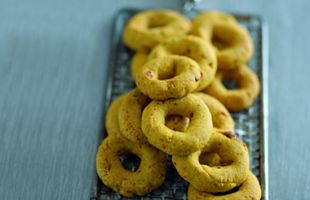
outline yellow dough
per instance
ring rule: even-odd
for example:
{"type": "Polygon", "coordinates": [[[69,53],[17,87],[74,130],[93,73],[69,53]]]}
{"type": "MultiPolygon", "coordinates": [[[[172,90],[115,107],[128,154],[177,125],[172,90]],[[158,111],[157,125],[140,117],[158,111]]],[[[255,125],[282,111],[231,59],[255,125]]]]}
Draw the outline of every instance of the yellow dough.
{"type": "Polygon", "coordinates": [[[140,91],[152,99],[163,100],[171,98],[180,98],[195,90],[198,86],[201,79],[201,73],[200,68],[196,62],[191,59],[184,56],[171,55],[167,56],[149,60],[146,64],[141,67],[136,74],[136,84],[140,91]]]}
{"type": "Polygon", "coordinates": [[[230,131],[234,131],[234,121],[232,117],[228,111],[222,103],[215,98],[209,95],[202,93],[193,93],[196,95],[200,97],[205,103],[208,107],[212,116],[212,120],[214,128],[226,130],[230,131]]]}
{"type": "Polygon", "coordinates": [[[142,196],[150,192],[160,186],[164,182],[166,170],[166,155],[148,144],[142,144],[140,145],[136,144],[117,136],[108,136],[99,147],[96,156],[96,168],[99,177],[105,185],[124,196],[129,197],[136,195],[142,196]],[[118,157],[130,153],[134,154],[140,158],[140,164],[137,170],[133,171],[125,169],[118,157]]]}
{"type": "Polygon", "coordinates": [[[134,80],[136,80],[136,75],[143,66],[147,61],[148,57],[148,53],[146,52],[140,51],[142,52],[136,52],[133,57],[132,59],[131,66],[131,74],[134,80]]]}
{"type": "Polygon", "coordinates": [[[211,115],[206,105],[200,98],[192,94],[191,94],[179,99],[172,99],[164,101],[153,101],[144,109],[142,117],[142,130],[150,143],[167,154],[176,155],[187,155],[200,149],[206,145],[210,136],[211,136],[212,126],[211,115]],[[187,129],[183,132],[179,131],[175,131],[169,128],[165,124],[165,118],[170,115],[178,115],[190,118],[190,122],[187,129]]]}
{"type": "Polygon", "coordinates": [[[202,39],[198,37],[192,36],[184,36],[180,37],[168,38],[154,48],[149,55],[149,59],[157,58],[169,55],[178,55],[185,56],[192,59],[197,62],[200,68],[202,74],[200,83],[196,90],[199,91],[203,89],[210,84],[214,77],[217,69],[217,61],[215,52],[210,44],[202,39]]]}
{"type": "MultiPolygon", "coordinates": [[[[199,92],[195,93],[193,93],[202,99],[209,109],[210,113],[211,113],[213,126],[215,128],[234,132],[234,123],[233,119],[228,111],[222,103],[220,102],[215,98],[209,95],[199,92]]],[[[188,117],[185,117],[173,115],[166,118],[166,126],[171,129],[183,132],[186,130],[189,124],[190,120],[188,117]]]]}
{"type": "Polygon", "coordinates": [[[122,135],[127,139],[133,142],[138,143],[147,143],[147,140],[142,131],[141,126],[141,122],[142,112],[144,108],[149,102],[150,101],[147,96],[144,95],[136,88],[129,92],[123,100],[119,108],[118,117],[120,130],[122,135]]]}
{"type": "Polygon", "coordinates": [[[216,98],[224,105],[225,105],[228,110],[233,111],[240,111],[251,106],[258,95],[260,90],[260,84],[258,79],[255,73],[251,69],[246,66],[240,68],[235,70],[222,70],[218,71],[214,80],[204,91],[206,93],[216,98]],[[223,80],[234,80],[240,88],[237,89],[228,89],[223,85],[223,80]]]}
{"type": "Polygon", "coordinates": [[[247,30],[237,23],[233,17],[226,14],[222,14],[218,12],[219,13],[213,14],[203,13],[199,15],[193,19],[193,25],[191,30],[191,34],[200,37],[213,45],[217,55],[219,69],[235,69],[241,67],[252,57],[253,51],[253,42],[247,30]]]}
{"type": "Polygon", "coordinates": [[[107,111],[106,116],[105,126],[106,128],[107,134],[111,136],[112,135],[116,135],[120,133],[120,130],[118,120],[118,114],[119,108],[121,104],[125,98],[126,94],[125,94],[118,97],[114,100],[112,102],[107,111]]]}
{"type": "Polygon", "coordinates": [[[191,26],[191,22],[184,16],[177,12],[172,10],[166,10],[151,10],[140,12],[132,17],[127,24],[124,31],[123,36],[123,40],[126,45],[132,49],[138,51],[149,50],[159,43],[165,39],[169,37],[174,37],[184,35],[189,31],[191,26]]]}
{"type": "Polygon", "coordinates": [[[219,195],[219,194],[215,195],[210,193],[202,192],[197,190],[191,185],[189,185],[188,190],[188,200],[260,200],[261,198],[261,190],[260,185],[257,179],[253,173],[248,171],[248,175],[246,180],[242,183],[237,191],[231,193],[219,195]]]}
{"type": "Polygon", "coordinates": [[[172,155],[173,164],[180,175],[182,177],[198,190],[212,193],[228,191],[241,184],[246,179],[249,168],[249,154],[246,145],[230,132],[221,132],[216,130],[212,135],[207,144],[201,149],[187,156],[182,156],[172,155]],[[220,157],[222,161],[221,161],[219,166],[209,166],[208,163],[200,163],[200,156],[205,156],[205,153],[217,153],[220,157]]]}

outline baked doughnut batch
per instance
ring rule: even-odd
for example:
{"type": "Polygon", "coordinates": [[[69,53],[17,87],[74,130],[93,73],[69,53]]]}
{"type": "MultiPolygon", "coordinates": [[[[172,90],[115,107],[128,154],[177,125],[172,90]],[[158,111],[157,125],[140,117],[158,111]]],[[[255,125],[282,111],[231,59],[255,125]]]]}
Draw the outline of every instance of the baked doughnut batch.
{"type": "Polygon", "coordinates": [[[106,186],[126,197],[143,196],[159,187],[165,180],[167,165],[167,155],[172,156],[172,162],[180,176],[189,183],[187,194],[189,200],[250,200],[261,200],[261,188],[255,175],[250,171],[249,160],[249,155],[247,147],[235,133],[234,121],[229,111],[236,112],[246,109],[252,105],[260,90],[260,83],[254,72],[246,65],[253,53],[253,42],[247,30],[241,26],[233,16],[225,13],[214,11],[202,13],[190,20],[176,11],[166,10],[149,10],[137,14],[129,20],[124,30],[123,37],[124,43],[135,52],[131,65],[131,72],[136,85],[134,89],[114,100],[107,111],[105,124],[107,136],[99,147],[96,158],[96,167],[98,176],[106,186]],[[133,154],[141,160],[137,169],[125,169],[119,157],[129,154],[133,154]],[[235,82],[234,88],[227,86],[226,81],[235,82]]]}

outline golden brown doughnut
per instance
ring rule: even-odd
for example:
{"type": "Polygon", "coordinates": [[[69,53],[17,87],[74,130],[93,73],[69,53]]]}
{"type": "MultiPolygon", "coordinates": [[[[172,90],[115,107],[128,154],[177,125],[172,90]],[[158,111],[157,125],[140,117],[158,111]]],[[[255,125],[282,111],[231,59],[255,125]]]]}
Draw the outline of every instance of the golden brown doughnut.
{"type": "Polygon", "coordinates": [[[175,11],[162,9],[164,10],[152,10],[140,12],[135,15],[130,19],[125,28],[123,36],[123,40],[126,45],[132,49],[139,51],[148,50],[152,48],[160,42],[169,37],[174,37],[184,35],[190,30],[191,23],[186,17],[175,11]]]}
{"type": "Polygon", "coordinates": [[[187,155],[200,149],[206,145],[211,134],[212,126],[211,116],[207,107],[201,99],[195,95],[191,94],[179,99],[171,99],[164,101],[152,101],[144,110],[142,116],[142,129],[149,142],[156,147],[166,153],[174,155],[187,155]],[[170,115],[178,115],[190,118],[190,122],[187,128],[184,132],[176,131],[172,130],[165,125],[165,118],[170,115]]]}
{"type": "Polygon", "coordinates": [[[179,55],[188,57],[192,59],[198,63],[200,67],[202,73],[202,77],[199,85],[196,91],[200,91],[210,84],[214,77],[217,69],[217,61],[215,52],[210,44],[197,37],[193,36],[182,36],[180,37],[168,38],[155,47],[151,52],[148,58],[152,59],[161,57],[169,55],[179,55]]]}
{"type": "Polygon", "coordinates": [[[252,172],[248,172],[248,174],[247,178],[239,187],[236,191],[226,194],[213,194],[205,192],[201,192],[197,190],[191,185],[189,185],[188,190],[188,200],[260,200],[261,198],[261,190],[260,185],[256,177],[252,172]]]}
{"type": "Polygon", "coordinates": [[[133,142],[138,143],[147,143],[147,140],[142,131],[141,126],[141,122],[142,112],[144,108],[149,102],[150,101],[148,97],[144,95],[136,88],[135,88],[127,94],[120,106],[119,108],[118,117],[120,130],[122,135],[127,139],[133,142]]]}
{"type": "Polygon", "coordinates": [[[215,131],[212,135],[207,144],[201,149],[187,156],[181,156],[173,155],[172,158],[174,166],[180,175],[198,190],[212,193],[228,191],[241,184],[246,179],[249,168],[249,154],[246,145],[231,132],[223,132],[215,131]],[[216,153],[221,157],[221,161],[219,166],[209,166],[208,163],[201,163],[201,158],[200,157],[205,155],[205,153],[216,153]]]}
{"type": "Polygon", "coordinates": [[[246,66],[244,66],[236,70],[219,70],[216,74],[215,78],[211,84],[204,90],[204,92],[218,99],[221,103],[225,105],[228,110],[233,111],[240,111],[251,106],[258,95],[260,90],[260,86],[259,81],[255,73],[251,69],[246,66]],[[238,89],[228,89],[223,85],[223,80],[232,80],[236,81],[236,82],[239,87],[238,89]]]}
{"type": "Polygon", "coordinates": [[[205,103],[208,107],[212,116],[213,127],[219,129],[234,131],[234,121],[232,117],[224,105],[215,98],[209,95],[200,92],[198,93],[193,93],[196,95],[200,97],[205,103]]]}
{"type": "Polygon", "coordinates": [[[201,79],[201,73],[200,68],[196,62],[191,59],[184,56],[170,55],[168,56],[162,57],[155,59],[150,60],[138,70],[135,77],[137,86],[141,91],[143,93],[152,99],[163,100],[170,98],[180,98],[193,91],[196,89],[201,79]]]}
{"type": "Polygon", "coordinates": [[[218,16],[212,15],[208,14],[202,14],[193,19],[193,26],[191,32],[192,35],[196,35],[209,42],[213,45],[215,49],[217,54],[218,64],[218,68],[223,69],[235,69],[240,67],[248,61],[251,57],[253,53],[253,42],[248,31],[237,23],[232,16],[224,15],[220,18],[221,14],[217,13],[218,16]]]}
{"type": "Polygon", "coordinates": [[[118,136],[108,136],[99,147],[96,156],[96,168],[99,177],[105,185],[124,196],[130,197],[131,196],[138,195],[142,196],[150,192],[160,186],[163,182],[165,178],[166,168],[166,155],[155,148],[148,144],[135,144],[118,136]],[[139,167],[136,171],[131,171],[124,168],[119,158],[119,156],[129,153],[135,154],[141,159],[139,167]]]}

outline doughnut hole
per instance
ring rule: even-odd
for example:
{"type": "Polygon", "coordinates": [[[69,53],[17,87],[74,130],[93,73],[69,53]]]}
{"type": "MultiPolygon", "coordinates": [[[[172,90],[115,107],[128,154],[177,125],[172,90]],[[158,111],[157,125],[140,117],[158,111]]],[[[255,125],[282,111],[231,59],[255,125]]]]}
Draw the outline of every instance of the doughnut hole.
{"type": "Polygon", "coordinates": [[[167,115],[165,118],[165,125],[169,128],[173,130],[183,132],[187,129],[190,122],[190,118],[180,115],[167,115]]]}
{"type": "Polygon", "coordinates": [[[180,113],[177,111],[170,111],[172,112],[168,113],[167,114],[165,117],[165,125],[169,128],[176,131],[185,132],[190,124],[191,123],[191,119],[194,117],[194,113],[192,112],[184,113],[180,113]]]}
{"type": "Polygon", "coordinates": [[[177,75],[175,74],[159,74],[158,76],[158,80],[167,80],[171,79],[177,75]]]}
{"type": "Polygon", "coordinates": [[[181,67],[179,67],[180,63],[174,60],[171,65],[172,66],[161,67],[158,69],[158,73],[157,78],[159,80],[168,80],[174,78],[174,77],[179,75],[183,72],[181,67]]]}
{"type": "Polygon", "coordinates": [[[212,195],[217,196],[222,196],[231,194],[239,191],[240,186],[238,186],[226,192],[224,192],[212,193],[212,195]]]}
{"type": "Polygon", "coordinates": [[[232,42],[227,39],[228,38],[221,36],[223,35],[219,35],[213,34],[211,39],[212,45],[216,47],[216,49],[221,50],[223,50],[229,48],[232,44],[232,42]]]}
{"type": "Polygon", "coordinates": [[[133,172],[137,171],[140,165],[141,161],[141,159],[136,155],[132,153],[128,152],[121,152],[119,156],[118,156],[120,161],[125,169],[130,171],[133,172]]]}
{"type": "Polygon", "coordinates": [[[160,20],[156,18],[155,19],[154,17],[150,19],[147,25],[148,30],[149,29],[152,29],[161,28],[166,26],[169,25],[168,21],[166,20],[160,20]]]}
{"type": "Polygon", "coordinates": [[[214,166],[218,166],[220,165],[221,157],[216,153],[207,152],[203,152],[199,157],[199,163],[203,165],[214,166]]]}
{"type": "Polygon", "coordinates": [[[199,65],[194,61],[188,58],[181,56],[173,55],[169,55],[153,59],[151,59],[144,65],[141,68],[137,73],[136,79],[136,83],[141,92],[152,99],[159,100],[165,100],[171,98],[180,98],[195,90],[198,86],[200,82],[201,78],[201,71],[199,65]]]}
{"type": "Polygon", "coordinates": [[[219,24],[214,25],[211,37],[211,42],[216,48],[216,49],[220,51],[223,50],[233,47],[235,43],[236,40],[237,42],[237,36],[238,34],[236,32],[235,27],[231,26],[232,25],[227,25],[219,23],[219,24]]]}
{"type": "Polygon", "coordinates": [[[240,87],[238,81],[237,81],[233,79],[223,79],[222,82],[225,87],[229,90],[240,89],[240,87]]]}
{"type": "Polygon", "coordinates": [[[227,166],[232,164],[232,161],[229,160],[225,161],[224,158],[223,160],[219,154],[211,152],[202,152],[200,156],[199,157],[199,163],[203,165],[207,165],[211,167],[222,166],[227,166]]]}
{"type": "Polygon", "coordinates": [[[155,47],[150,53],[149,58],[154,59],[152,58],[157,58],[169,55],[175,55],[183,57],[189,58],[194,61],[200,66],[201,72],[198,79],[200,80],[199,84],[196,90],[198,91],[201,90],[210,84],[210,83],[214,77],[217,67],[216,53],[212,45],[206,41],[198,37],[192,36],[187,36],[185,37],[179,37],[169,38],[155,47]]]}
{"type": "Polygon", "coordinates": [[[176,63],[172,63],[174,64],[170,67],[165,67],[159,68],[158,75],[158,80],[167,80],[172,78],[178,75],[179,73],[177,71],[176,63]]]}

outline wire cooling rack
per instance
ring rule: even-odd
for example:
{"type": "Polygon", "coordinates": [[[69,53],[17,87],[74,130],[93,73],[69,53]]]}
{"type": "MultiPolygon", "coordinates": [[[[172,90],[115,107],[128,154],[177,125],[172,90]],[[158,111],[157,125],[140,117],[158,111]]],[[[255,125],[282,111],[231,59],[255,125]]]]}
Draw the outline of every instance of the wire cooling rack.
{"type": "MultiPolygon", "coordinates": [[[[260,17],[251,15],[234,15],[241,24],[248,29],[253,40],[255,49],[253,57],[248,64],[251,69],[255,71],[261,83],[262,87],[261,93],[252,106],[244,111],[236,113],[232,113],[235,123],[236,134],[247,144],[249,151],[251,169],[258,178],[261,184],[263,193],[262,199],[268,200],[268,139],[267,135],[268,129],[268,72],[267,66],[268,46],[266,26],[260,17]]],[[[110,64],[107,74],[107,84],[104,109],[106,111],[111,101],[116,97],[130,90],[134,87],[134,83],[130,73],[130,65],[133,52],[123,45],[122,38],[123,28],[130,17],[135,14],[139,10],[127,9],[123,9],[116,16],[112,37],[110,64]]],[[[145,196],[128,198],[124,197],[104,186],[99,179],[95,177],[91,200],[124,200],[128,199],[141,200],[187,200],[187,184],[177,173],[171,161],[171,157],[168,157],[168,163],[166,179],[162,186],[145,196]]],[[[129,159],[124,159],[123,162],[126,168],[134,168],[136,164],[129,159]]],[[[200,11],[192,11],[186,14],[191,18],[200,11]]],[[[104,137],[105,133],[101,136],[104,137]]]]}

